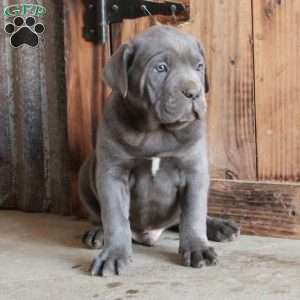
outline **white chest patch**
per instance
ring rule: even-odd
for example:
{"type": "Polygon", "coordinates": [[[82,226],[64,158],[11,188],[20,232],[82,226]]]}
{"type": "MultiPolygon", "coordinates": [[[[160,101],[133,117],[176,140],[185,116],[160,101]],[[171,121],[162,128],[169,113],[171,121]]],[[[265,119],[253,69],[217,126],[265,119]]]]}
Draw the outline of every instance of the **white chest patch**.
{"type": "Polygon", "coordinates": [[[160,158],[156,157],[153,157],[152,160],[151,170],[152,176],[155,176],[159,170],[160,168],[160,158]]]}

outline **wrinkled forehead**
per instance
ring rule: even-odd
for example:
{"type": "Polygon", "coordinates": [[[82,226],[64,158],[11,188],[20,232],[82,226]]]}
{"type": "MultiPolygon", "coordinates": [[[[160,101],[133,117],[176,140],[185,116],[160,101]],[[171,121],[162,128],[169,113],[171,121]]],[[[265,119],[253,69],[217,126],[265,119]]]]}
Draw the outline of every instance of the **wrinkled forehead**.
{"type": "Polygon", "coordinates": [[[195,56],[193,57],[203,58],[203,51],[201,47],[194,38],[190,35],[181,32],[171,27],[167,26],[156,26],[145,32],[141,34],[133,41],[133,45],[135,49],[135,57],[144,61],[160,53],[169,52],[180,57],[195,56]]]}

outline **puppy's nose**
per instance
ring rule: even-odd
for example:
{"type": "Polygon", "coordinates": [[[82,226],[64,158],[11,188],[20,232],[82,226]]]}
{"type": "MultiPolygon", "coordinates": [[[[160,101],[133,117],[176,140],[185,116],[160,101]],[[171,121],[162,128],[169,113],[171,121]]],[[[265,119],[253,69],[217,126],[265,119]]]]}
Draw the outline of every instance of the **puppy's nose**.
{"type": "Polygon", "coordinates": [[[201,91],[199,89],[195,88],[192,88],[188,89],[182,90],[182,92],[186,98],[190,99],[191,100],[196,100],[200,97],[200,93],[201,91]]]}

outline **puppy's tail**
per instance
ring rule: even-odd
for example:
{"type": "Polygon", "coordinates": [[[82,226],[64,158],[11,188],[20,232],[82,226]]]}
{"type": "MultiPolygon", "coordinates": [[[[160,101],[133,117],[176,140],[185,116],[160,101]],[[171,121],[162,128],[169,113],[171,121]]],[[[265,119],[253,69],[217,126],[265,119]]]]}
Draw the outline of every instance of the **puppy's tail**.
{"type": "Polygon", "coordinates": [[[87,211],[89,215],[91,221],[95,224],[101,224],[101,218],[100,205],[97,199],[95,187],[95,154],[93,154],[82,164],[79,174],[79,194],[81,202],[87,211]]]}

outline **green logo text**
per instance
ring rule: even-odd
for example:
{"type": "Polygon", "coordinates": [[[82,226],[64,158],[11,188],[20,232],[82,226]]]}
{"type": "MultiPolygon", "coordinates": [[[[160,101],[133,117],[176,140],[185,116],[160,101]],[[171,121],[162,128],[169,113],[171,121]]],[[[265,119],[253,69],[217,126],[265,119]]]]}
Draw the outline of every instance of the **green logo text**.
{"type": "Polygon", "coordinates": [[[37,4],[18,4],[14,5],[11,5],[4,8],[4,16],[7,17],[22,16],[31,15],[39,17],[46,15],[46,9],[44,6],[37,4]]]}

